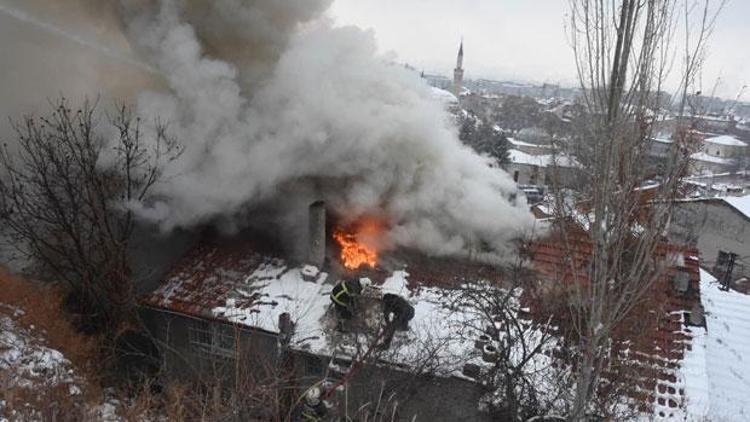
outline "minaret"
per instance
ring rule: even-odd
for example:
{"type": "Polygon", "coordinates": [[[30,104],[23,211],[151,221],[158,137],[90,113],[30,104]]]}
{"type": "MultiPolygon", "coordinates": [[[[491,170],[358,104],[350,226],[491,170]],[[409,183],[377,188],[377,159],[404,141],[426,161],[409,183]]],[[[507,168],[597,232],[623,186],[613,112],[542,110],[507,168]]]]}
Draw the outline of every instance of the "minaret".
{"type": "Polygon", "coordinates": [[[458,53],[457,60],[457,64],[454,70],[454,86],[453,92],[457,98],[460,98],[460,92],[461,94],[463,76],[464,72],[463,67],[463,40],[462,38],[458,53]]]}

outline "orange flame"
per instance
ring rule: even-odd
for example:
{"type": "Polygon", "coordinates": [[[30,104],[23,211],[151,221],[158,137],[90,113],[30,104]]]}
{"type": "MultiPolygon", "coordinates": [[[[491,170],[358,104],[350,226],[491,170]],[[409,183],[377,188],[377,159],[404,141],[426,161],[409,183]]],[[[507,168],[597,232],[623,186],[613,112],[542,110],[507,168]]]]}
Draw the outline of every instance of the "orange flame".
{"type": "Polygon", "coordinates": [[[341,248],[341,260],[346,269],[355,270],[364,265],[374,268],[377,263],[378,254],[376,248],[371,245],[380,231],[380,227],[378,223],[374,221],[366,221],[357,226],[357,230],[353,232],[348,232],[341,228],[335,228],[333,235],[334,239],[338,242],[341,248]]]}

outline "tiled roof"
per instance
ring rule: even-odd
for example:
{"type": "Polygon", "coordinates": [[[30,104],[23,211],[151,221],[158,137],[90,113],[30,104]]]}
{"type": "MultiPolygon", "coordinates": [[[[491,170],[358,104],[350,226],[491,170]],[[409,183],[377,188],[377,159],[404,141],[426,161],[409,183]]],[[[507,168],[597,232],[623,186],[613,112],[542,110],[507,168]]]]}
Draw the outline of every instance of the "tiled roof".
{"type": "MultiPolygon", "coordinates": [[[[211,310],[224,304],[234,287],[244,283],[249,276],[265,262],[273,258],[273,254],[259,252],[258,242],[251,235],[226,238],[207,235],[198,241],[167,275],[159,288],[142,298],[141,303],[147,306],[175,311],[195,316],[214,317],[211,310]]],[[[387,256],[383,257],[386,267],[408,268],[411,284],[424,286],[447,287],[473,280],[489,280],[499,282],[503,275],[494,267],[465,260],[446,258],[431,258],[412,252],[402,251],[395,258],[387,256]]],[[[357,271],[356,276],[368,278],[377,285],[382,284],[391,273],[379,267],[374,269],[364,268],[357,271]]]]}
{"type": "MultiPolygon", "coordinates": [[[[611,371],[607,376],[631,378],[629,395],[643,403],[642,411],[650,411],[649,406],[653,406],[655,416],[669,419],[678,416],[685,401],[684,390],[677,384],[678,370],[691,338],[683,322],[685,311],[690,311],[699,300],[700,285],[698,251],[690,249],[680,250],[662,243],[656,251],[661,255],[678,252],[683,255],[684,267],[688,270],[690,288],[688,294],[680,294],[674,291],[671,278],[680,269],[673,267],[651,286],[651,290],[642,303],[629,314],[633,316],[624,322],[613,336],[615,356],[611,371]]],[[[534,268],[553,282],[570,283],[575,282],[588,283],[585,270],[591,255],[591,242],[583,232],[572,233],[567,243],[553,237],[536,243],[532,249],[534,268]]],[[[563,333],[571,321],[558,321],[563,333]]]]}
{"type": "Polygon", "coordinates": [[[255,252],[253,246],[254,242],[248,238],[238,238],[226,239],[210,236],[205,236],[197,242],[167,275],[158,289],[142,298],[141,303],[147,306],[164,309],[199,317],[214,318],[211,310],[224,304],[232,287],[242,282],[264,261],[264,256],[255,252]]]}

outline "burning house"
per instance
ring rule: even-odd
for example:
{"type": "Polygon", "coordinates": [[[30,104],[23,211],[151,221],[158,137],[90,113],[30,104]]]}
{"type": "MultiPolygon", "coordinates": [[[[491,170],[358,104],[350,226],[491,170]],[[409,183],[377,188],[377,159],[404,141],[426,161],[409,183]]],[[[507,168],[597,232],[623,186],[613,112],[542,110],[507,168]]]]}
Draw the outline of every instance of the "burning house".
{"type": "MultiPolygon", "coordinates": [[[[338,225],[335,218],[325,218],[325,205],[316,201],[309,209],[309,248],[306,259],[297,262],[268,247],[269,243],[249,232],[234,236],[204,235],[165,278],[159,288],[142,299],[143,314],[162,353],[165,376],[207,384],[218,379],[226,386],[285,386],[296,401],[312,387],[321,388],[324,399],[333,404],[336,412],[396,412],[400,420],[421,419],[443,421],[492,419],[481,404],[494,395],[486,379],[497,358],[492,336],[477,319],[476,310],[456,306],[456,296],[467,283],[507,285],[503,271],[465,260],[415,258],[405,251],[384,251],[377,248],[377,238],[386,232],[379,221],[365,219],[354,224],[338,225]],[[356,316],[342,324],[334,309],[330,295],[340,280],[361,280],[363,287],[357,301],[356,316]],[[388,333],[388,316],[383,313],[385,296],[400,297],[415,310],[407,327],[388,333]]],[[[690,325],[701,325],[696,251],[680,251],[681,259],[653,287],[653,294],[638,308],[639,320],[624,324],[614,341],[616,357],[604,377],[629,377],[629,397],[641,404],[641,411],[666,419],[680,415],[687,399],[680,383],[680,365],[692,338],[690,325]]],[[[588,248],[584,232],[572,252],[552,237],[539,240],[532,245],[531,278],[551,291],[572,281],[566,274],[569,256],[585,262],[588,248]]],[[[543,336],[554,334],[553,339],[532,362],[542,384],[549,382],[551,360],[566,347],[566,320],[555,320],[554,326],[549,325],[549,308],[540,307],[523,295],[518,298],[527,308],[517,308],[524,325],[543,336]]],[[[659,254],[674,248],[664,244],[659,254]]]]}
{"type": "MultiPolygon", "coordinates": [[[[443,306],[440,300],[440,290],[412,279],[404,265],[384,261],[368,240],[383,232],[376,221],[363,220],[354,232],[326,223],[324,205],[317,201],[309,209],[309,249],[306,262],[295,263],[268,249],[267,243],[248,233],[230,238],[207,234],[181,259],[156,290],[142,299],[142,312],[162,354],[165,377],[206,384],[218,380],[223,389],[240,384],[249,388],[285,385],[295,399],[312,387],[319,387],[328,401],[352,415],[396,414],[400,420],[410,420],[414,416],[437,421],[490,420],[477,406],[486,391],[476,380],[463,374],[464,365],[473,361],[482,362],[473,342],[460,335],[467,327],[464,315],[443,306]],[[340,280],[363,280],[363,289],[358,296],[355,317],[342,325],[333,309],[330,294],[340,280]],[[387,300],[390,296],[411,306],[413,319],[396,331],[388,331],[387,300]]],[[[265,409],[250,409],[260,417],[265,409]]]]}

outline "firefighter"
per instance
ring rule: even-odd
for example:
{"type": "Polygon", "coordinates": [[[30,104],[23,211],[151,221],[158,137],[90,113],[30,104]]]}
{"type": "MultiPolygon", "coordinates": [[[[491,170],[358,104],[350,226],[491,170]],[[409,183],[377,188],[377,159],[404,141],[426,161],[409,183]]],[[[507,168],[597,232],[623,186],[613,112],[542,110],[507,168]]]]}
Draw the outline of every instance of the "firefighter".
{"type": "Polygon", "coordinates": [[[395,330],[402,331],[408,331],[408,324],[415,315],[415,311],[408,301],[401,296],[389,293],[383,295],[382,303],[384,316],[388,324],[392,325],[395,330]]]}
{"type": "Polygon", "coordinates": [[[353,317],[354,300],[355,296],[360,294],[362,287],[358,280],[341,280],[332,290],[330,297],[333,304],[340,319],[348,320],[353,317]]]}
{"type": "Polygon", "coordinates": [[[306,392],[303,400],[295,409],[293,420],[301,422],[322,422],[329,412],[325,402],[321,398],[322,393],[320,389],[316,387],[313,387],[306,392]]]}
{"type": "Polygon", "coordinates": [[[383,335],[383,339],[380,345],[381,349],[388,349],[391,343],[396,331],[407,331],[409,322],[415,316],[415,310],[406,299],[398,295],[387,293],[382,298],[383,313],[385,320],[385,325],[383,335]]]}

